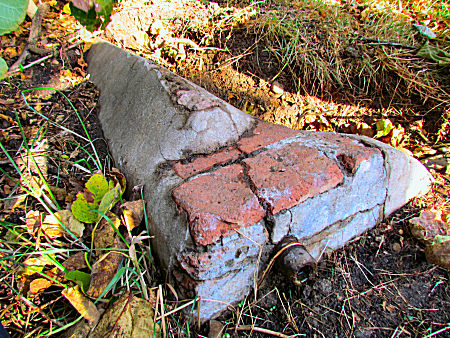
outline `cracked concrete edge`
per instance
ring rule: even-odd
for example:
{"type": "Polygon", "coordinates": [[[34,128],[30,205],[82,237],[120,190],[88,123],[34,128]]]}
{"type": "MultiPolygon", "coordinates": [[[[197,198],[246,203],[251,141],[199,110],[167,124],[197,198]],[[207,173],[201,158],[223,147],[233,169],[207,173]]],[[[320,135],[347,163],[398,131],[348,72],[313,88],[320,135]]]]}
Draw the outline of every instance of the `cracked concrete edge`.
{"type": "Polygon", "coordinates": [[[430,189],[434,180],[432,176],[424,166],[418,160],[403,152],[397,149],[379,141],[365,136],[355,135],[347,135],[351,138],[359,141],[366,145],[375,147],[381,150],[384,156],[384,161],[388,179],[386,198],[384,205],[384,217],[387,217],[407,203],[414,197],[425,195],[430,189]]]}

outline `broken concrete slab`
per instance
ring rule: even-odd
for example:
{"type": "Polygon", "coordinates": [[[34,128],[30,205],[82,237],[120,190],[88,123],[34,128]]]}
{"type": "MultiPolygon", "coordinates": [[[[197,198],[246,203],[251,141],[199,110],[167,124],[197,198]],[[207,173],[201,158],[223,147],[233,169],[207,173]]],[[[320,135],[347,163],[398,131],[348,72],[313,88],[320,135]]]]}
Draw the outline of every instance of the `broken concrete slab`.
{"type": "Polygon", "coordinates": [[[326,250],[335,250],[373,226],[418,194],[430,189],[431,177],[419,162],[398,150],[366,137],[328,133],[297,131],[258,120],[240,111],[188,81],[151,62],[106,43],[96,43],[88,55],[90,79],[100,88],[100,120],[114,158],[133,186],[142,183],[146,200],[149,226],[153,238],[152,246],[161,264],[184,297],[200,297],[197,314],[203,320],[212,318],[245,297],[261,276],[261,268],[267,264],[277,244],[292,239],[306,256],[318,259],[326,250]]]}

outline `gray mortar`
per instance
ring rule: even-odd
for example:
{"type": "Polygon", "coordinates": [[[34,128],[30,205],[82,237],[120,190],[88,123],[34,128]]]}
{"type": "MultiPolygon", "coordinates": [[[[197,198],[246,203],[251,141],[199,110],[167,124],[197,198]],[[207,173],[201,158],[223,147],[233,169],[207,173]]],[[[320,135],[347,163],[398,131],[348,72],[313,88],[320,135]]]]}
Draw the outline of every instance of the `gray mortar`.
{"type": "MultiPolygon", "coordinates": [[[[243,135],[254,127],[256,120],[190,82],[147,60],[133,55],[107,43],[102,42],[93,45],[88,56],[89,70],[92,80],[100,89],[100,119],[105,136],[118,166],[126,175],[131,185],[143,185],[153,249],[172,282],[177,278],[181,294],[201,297],[199,313],[202,320],[213,318],[230,306],[244,298],[257,282],[258,270],[270,260],[269,253],[275,244],[288,235],[295,236],[317,260],[326,249],[334,250],[344,245],[347,241],[368,229],[418,194],[427,192],[432,177],[418,161],[395,149],[373,139],[351,135],[355,142],[380,149],[383,153],[361,162],[354,175],[344,171],[344,181],[338,186],[279,213],[205,247],[196,247],[191,239],[186,214],[179,210],[172,198],[172,190],[184,182],[168,165],[168,161],[185,159],[188,154],[209,154],[221,147],[233,144],[243,135]],[[185,257],[203,257],[205,253],[210,255],[201,266],[195,266],[185,257]],[[183,288],[183,281],[192,287],[183,288]]],[[[266,147],[270,149],[277,149],[290,142],[296,142],[317,149],[334,161],[341,145],[314,136],[325,134],[300,131],[297,135],[266,147]]]]}

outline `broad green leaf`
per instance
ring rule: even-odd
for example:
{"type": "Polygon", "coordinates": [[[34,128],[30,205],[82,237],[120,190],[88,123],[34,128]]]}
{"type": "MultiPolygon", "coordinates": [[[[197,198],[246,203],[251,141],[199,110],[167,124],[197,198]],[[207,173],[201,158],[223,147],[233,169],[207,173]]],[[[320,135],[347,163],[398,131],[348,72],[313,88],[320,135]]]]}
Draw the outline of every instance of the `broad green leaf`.
{"type": "Polygon", "coordinates": [[[23,21],[25,17],[28,4],[28,0],[0,0],[0,36],[11,32],[17,30],[19,26],[23,21]]]}
{"type": "Polygon", "coordinates": [[[380,119],[376,124],[377,134],[376,132],[375,138],[378,138],[386,136],[394,129],[394,125],[392,123],[389,119],[380,119]]]}
{"type": "Polygon", "coordinates": [[[97,222],[100,216],[96,211],[98,207],[98,203],[91,203],[87,202],[83,194],[79,192],[76,199],[72,204],[71,209],[73,214],[75,218],[82,222],[86,223],[90,223],[97,222]]]}
{"type": "Polygon", "coordinates": [[[68,272],[65,274],[65,278],[74,282],[82,288],[83,292],[85,292],[89,289],[90,279],[90,274],[87,273],[79,270],[75,270],[73,271],[68,272]]]}
{"type": "Polygon", "coordinates": [[[97,17],[97,14],[93,6],[88,12],[86,12],[74,6],[73,3],[70,3],[70,11],[73,16],[84,26],[85,26],[88,31],[92,32],[96,30],[100,25],[100,21],[97,17]]]}
{"type": "Polygon", "coordinates": [[[97,203],[101,201],[103,197],[110,189],[109,183],[108,182],[106,178],[101,174],[94,174],[86,183],[86,188],[93,194],[94,200],[97,203]]]}
{"type": "Polygon", "coordinates": [[[433,39],[437,37],[435,33],[428,27],[423,25],[413,24],[413,26],[421,35],[431,39],[433,39]]]}
{"type": "Polygon", "coordinates": [[[1,57],[0,58],[0,80],[2,80],[7,72],[8,70],[8,66],[5,60],[1,57]]]}
{"type": "Polygon", "coordinates": [[[115,0],[100,0],[94,1],[90,0],[72,0],[70,4],[70,10],[73,16],[91,32],[101,27],[102,29],[106,27],[110,20],[110,16],[112,11],[115,0]]]}
{"type": "Polygon", "coordinates": [[[105,214],[118,202],[120,198],[121,190],[120,184],[117,184],[114,188],[106,192],[103,197],[98,208],[99,212],[105,214]]]}

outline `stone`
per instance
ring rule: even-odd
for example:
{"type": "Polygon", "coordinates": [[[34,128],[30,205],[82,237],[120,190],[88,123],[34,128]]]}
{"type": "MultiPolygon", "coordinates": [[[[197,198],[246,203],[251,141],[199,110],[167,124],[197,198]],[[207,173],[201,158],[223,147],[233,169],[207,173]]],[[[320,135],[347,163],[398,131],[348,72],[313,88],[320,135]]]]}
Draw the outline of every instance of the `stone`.
{"type": "MultiPolygon", "coordinates": [[[[318,260],[327,250],[335,250],[373,226],[417,195],[427,193],[432,181],[430,174],[417,160],[398,150],[368,137],[321,132],[295,131],[285,127],[264,122],[242,112],[190,82],[147,60],[133,55],[108,43],[98,42],[92,46],[88,56],[89,72],[92,80],[100,89],[100,118],[104,134],[117,165],[126,175],[130,186],[143,185],[153,252],[161,267],[183,297],[199,297],[197,308],[191,313],[202,321],[210,320],[243,299],[258,282],[263,268],[269,263],[277,247],[293,238],[300,248],[286,253],[284,263],[318,260]]],[[[297,271],[294,267],[288,275],[297,271]]]]}

